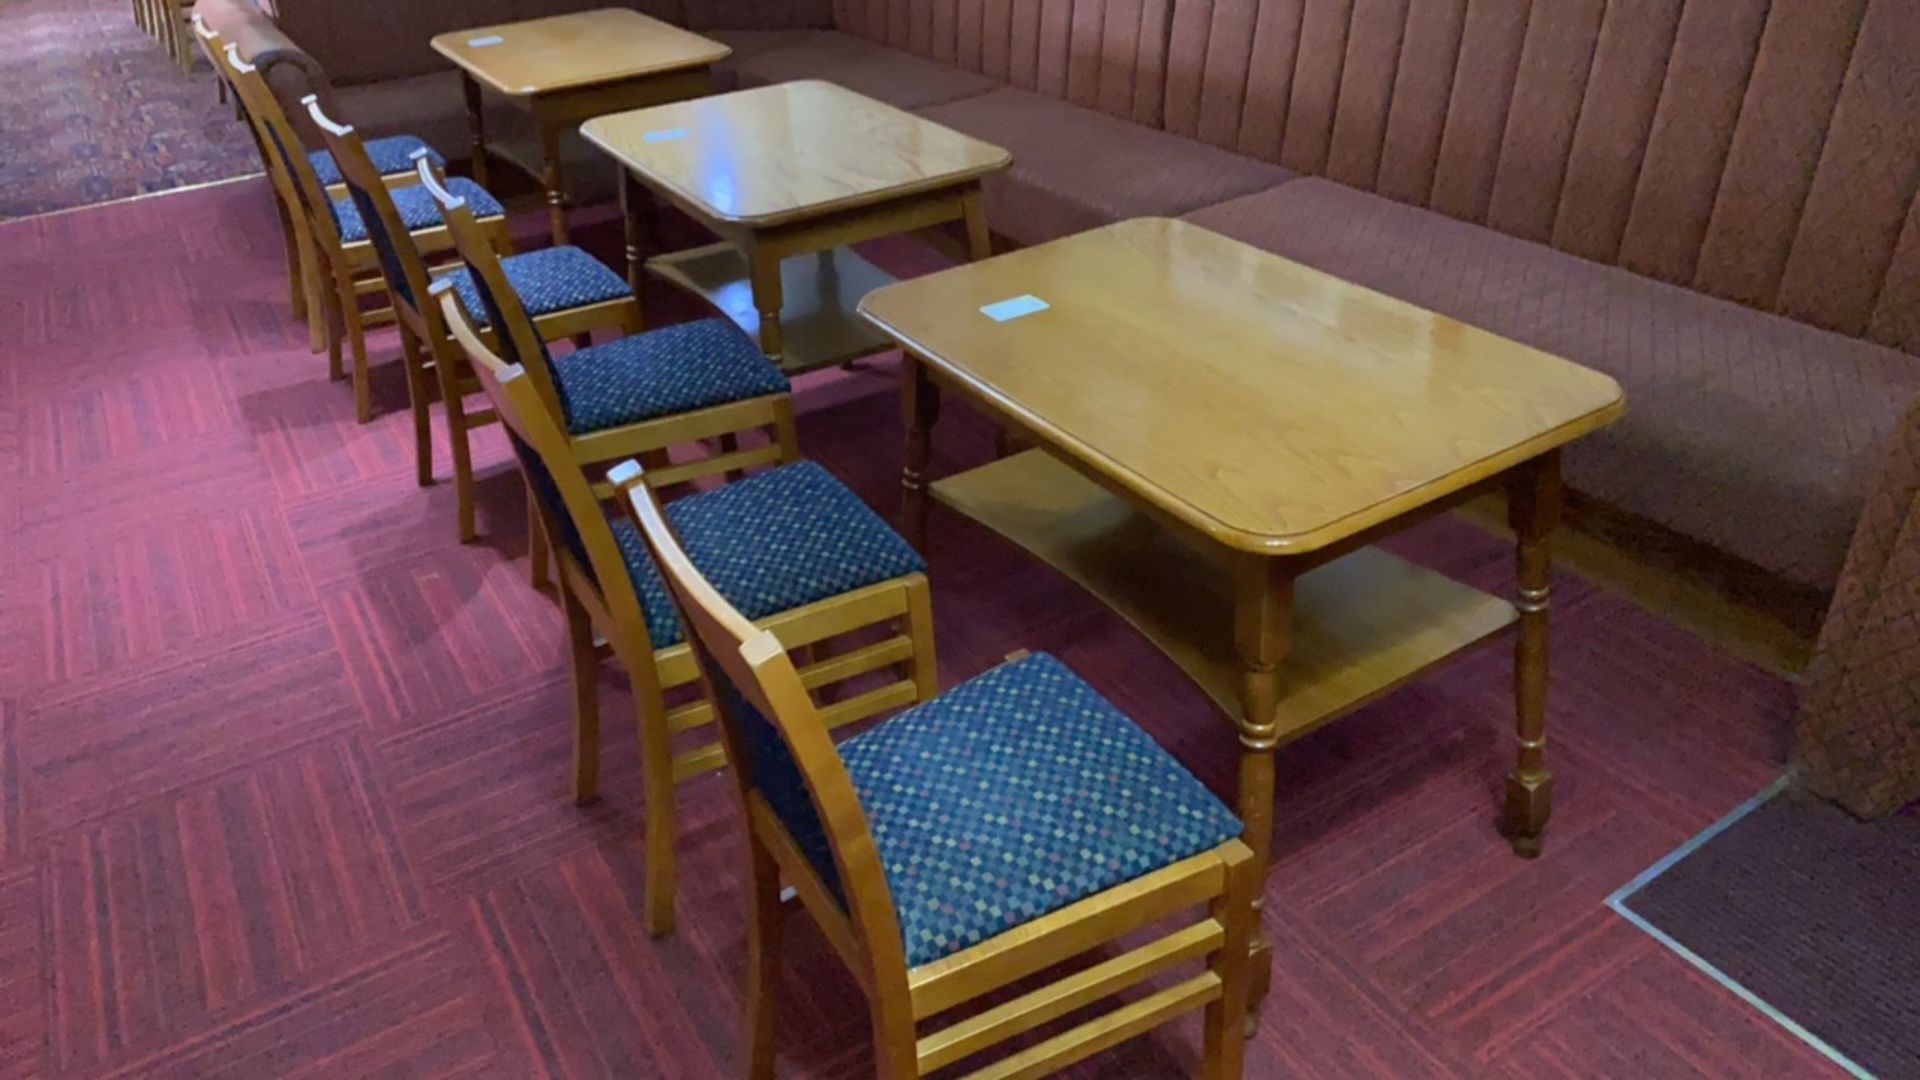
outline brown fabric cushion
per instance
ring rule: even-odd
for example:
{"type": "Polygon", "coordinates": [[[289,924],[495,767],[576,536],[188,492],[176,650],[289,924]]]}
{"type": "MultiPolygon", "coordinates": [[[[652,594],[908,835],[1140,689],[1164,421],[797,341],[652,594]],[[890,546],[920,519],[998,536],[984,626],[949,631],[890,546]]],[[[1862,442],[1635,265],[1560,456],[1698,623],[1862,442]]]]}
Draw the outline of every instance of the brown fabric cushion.
{"type": "Polygon", "coordinates": [[[997,87],[994,81],[844,33],[826,31],[792,44],[777,46],[730,64],[744,87],[809,79],[824,79],[903,109],[914,109],[985,93],[997,87]]]}
{"type": "Polygon", "coordinates": [[[1450,316],[1606,372],[1621,382],[1627,394],[1628,414],[1621,423],[1573,446],[1565,470],[1573,487],[1799,582],[1828,588],[1836,579],[1875,464],[1905,408],[1920,396],[1920,364],[1907,355],[1693,293],[1318,179],[1304,179],[1269,192],[1191,213],[1189,220],[1450,316]]]}
{"type": "Polygon", "coordinates": [[[923,116],[1011,150],[1012,170],[987,182],[988,218],[996,232],[1028,245],[1131,217],[1168,216],[1281,184],[1295,177],[1287,170],[1045,96],[1009,88],[978,97],[921,110],[923,116]]]}
{"type": "Polygon", "coordinates": [[[1920,797],[1920,405],[1906,416],[1878,471],[1806,678],[1802,707],[1796,722],[1797,758],[1801,779],[1809,788],[1864,818],[1890,814],[1920,797]]]}

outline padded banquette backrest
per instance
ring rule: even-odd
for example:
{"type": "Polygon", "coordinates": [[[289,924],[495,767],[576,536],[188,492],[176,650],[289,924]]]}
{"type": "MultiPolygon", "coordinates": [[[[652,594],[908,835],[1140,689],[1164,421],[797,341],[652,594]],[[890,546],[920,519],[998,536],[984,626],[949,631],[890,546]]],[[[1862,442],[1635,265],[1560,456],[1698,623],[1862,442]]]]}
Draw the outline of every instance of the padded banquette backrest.
{"type": "Polygon", "coordinates": [[[1920,353],[1920,0],[1174,0],[1164,122],[1173,131],[1677,284],[1920,353]]]}
{"type": "Polygon", "coordinates": [[[1162,124],[1167,54],[1173,0],[833,0],[836,28],[1033,91],[1152,126],[1162,124]]]}

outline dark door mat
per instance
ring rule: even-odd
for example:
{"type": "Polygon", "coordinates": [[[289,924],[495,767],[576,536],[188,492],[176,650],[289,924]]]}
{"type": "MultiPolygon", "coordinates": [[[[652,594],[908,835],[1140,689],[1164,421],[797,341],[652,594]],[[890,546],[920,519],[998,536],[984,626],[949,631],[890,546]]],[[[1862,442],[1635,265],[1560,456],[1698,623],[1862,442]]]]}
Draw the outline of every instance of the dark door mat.
{"type": "Polygon", "coordinates": [[[1910,812],[1866,824],[1821,801],[1788,790],[1739,815],[1663,870],[1658,868],[1614,899],[1615,906],[1732,981],[1749,997],[1804,1030],[1798,1033],[1882,1080],[1920,1079],[1920,817],[1910,812]]]}

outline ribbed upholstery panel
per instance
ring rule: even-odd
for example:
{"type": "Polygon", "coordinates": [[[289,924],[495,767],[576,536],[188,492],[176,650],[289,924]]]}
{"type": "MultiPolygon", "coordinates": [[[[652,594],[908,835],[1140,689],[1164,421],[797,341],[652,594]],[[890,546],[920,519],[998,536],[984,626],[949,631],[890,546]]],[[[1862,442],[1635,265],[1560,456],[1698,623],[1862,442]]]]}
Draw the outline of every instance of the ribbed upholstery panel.
{"type": "Polygon", "coordinates": [[[1721,0],[1717,4],[1689,3],[1684,7],[1639,175],[1638,184],[1618,258],[1625,268],[1676,284],[1692,282],[1753,67],[1771,0],[1721,0]]]}
{"type": "Polygon", "coordinates": [[[1870,330],[1870,335],[1874,340],[1920,354],[1920,197],[1910,206],[1902,237],[1886,279],[1870,330]]]}
{"type": "Polygon", "coordinates": [[[1693,286],[1707,292],[1767,309],[1774,305],[1815,169],[1851,55],[1866,0],[1822,0],[1818,3],[1775,3],[1771,9],[1733,139],[1693,286]]]}
{"type": "Polygon", "coordinates": [[[1513,95],[1517,107],[1510,108],[1486,223],[1512,235],[1541,242],[1550,242],[1573,136],[1583,111],[1584,95],[1607,0],[1560,0],[1533,6],[1513,95]]]}
{"type": "Polygon", "coordinates": [[[1779,304],[1783,313],[1850,334],[1865,334],[1920,181],[1920,4],[1910,0],[1874,0],[1863,22],[1783,280],[1779,304]]]}
{"type": "Polygon", "coordinates": [[[1028,9],[1033,5],[1017,0],[983,0],[980,34],[980,73],[1007,82],[1013,82],[1012,48],[1015,8],[1028,9]]]}
{"type": "Polygon", "coordinates": [[[1424,206],[1432,193],[1436,166],[1460,50],[1467,0],[1411,0],[1379,165],[1376,190],[1392,199],[1424,206]]]}
{"type": "Polygon", "coordinates": [[[1355,0],[1347,38],[1347,51],[1338,92],[1338,110],[1333,121],[1330,144],[1324,172],[1328,177],[1370,191],[1377,183],[1390,108],[1393,104],[1396,70],[1409,14],[1408,0],[1355,0]]]}
{"type": "Polygon", "coordinates": [[[1246,49],[1248,69],[1246,99],[1241,111],[1239,131],[1236,137],[1220,125],[1218,135],[1241,152],[1274,162],[1280,158],[1288,123],[1288,103],[1293,91],[1302,26],[1308,0],[1265,0],[1256,9],[1251,37],[1229,38],[1229,48],[1246,49]]]}
{"type": "Polygon", "coordinates": [[[1552,237],[1553,246],[1597,261],[1612,262],[1617,257],[1633,203],[1636,187],[1682,5],[1682,0],[1614,0],[1606,9],[1567,168],[1552,237]]]}
{"type": "Polygon", "coordinates": [[[1175,132],[1656,278],[1847,333],[1919,351],[1920,241],[1913,223],[1920,169],[1920,0],[1173,0],[1163,124],[1175,132]]]}
{"type": "Polygon", "coordinates": [[[1463,26],[1457,66],[1429,205],[1444,214],[1471,221],[1484,221],[1487,210],[1527,28],[1531,0],[1470,0],[1463,26]]]}
{"type": "MultiPolygon", "coordinates": [[[[1336,112],[1352,14],[1353,0],[1308,0],[1300,30],[1300,43],[1280,163],[1299,172],[1314,174],[1324,171],[1336,112]]],[[[1256,56],[1254,63],[1257,69],[1265,58],[1256,56]]]]}
{"type": "Polygon", "coordinates": [[[1029,84],[1015,84],[1054,97],[1064,98],[1068,96],[1070,61],[1069,43],[1071,34],[1073,0],[1038,0],[1032,6],[1038,9],[1038,19],[1029,24],[1024,21],[1016,25],[1022,27],[1030,25],[1034,37],[1030,50],[1034,58],[1029,84]]]}

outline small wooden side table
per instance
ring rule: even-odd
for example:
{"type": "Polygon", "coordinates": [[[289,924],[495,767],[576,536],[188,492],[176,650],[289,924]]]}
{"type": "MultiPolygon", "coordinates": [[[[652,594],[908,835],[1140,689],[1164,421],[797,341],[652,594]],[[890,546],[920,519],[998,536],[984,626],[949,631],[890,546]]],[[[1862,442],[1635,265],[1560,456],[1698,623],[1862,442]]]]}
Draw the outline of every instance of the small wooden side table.
{"type": "Polygon", "coordinates": [[[542,176],[556,245],[567,242],[566,199],[558,140],[562,131],[594,116],[709,94],[713,88],[711,66],[732,53],[728,46],[626,8],[610,8],[440,34],[431,40],[432,48],[461,67],[472,136],[475,180],[486,186],[488,153],[483,108],[484,86],[530,114],[541,142],[542,176]]]}
{"type": "Polygon", "coordinates": [[[981,201],[981,180],[1011,164],[1009,152],[830,83],[804,80],[595,118],[582,126],[582,134],[625,167],[622,198],[627,215],[629,276],[637,291],[644,268],[703,297],[758,339],[764,351],[791,374],[891,349],[891,341],[856,316],[859,299],[895,279],[848,248],[856,242],[962,221],[970,259],[991,255],[990,236],[981,201]],[[719,244],[644,259],[652,192],[723,237],[719,244]]]}

